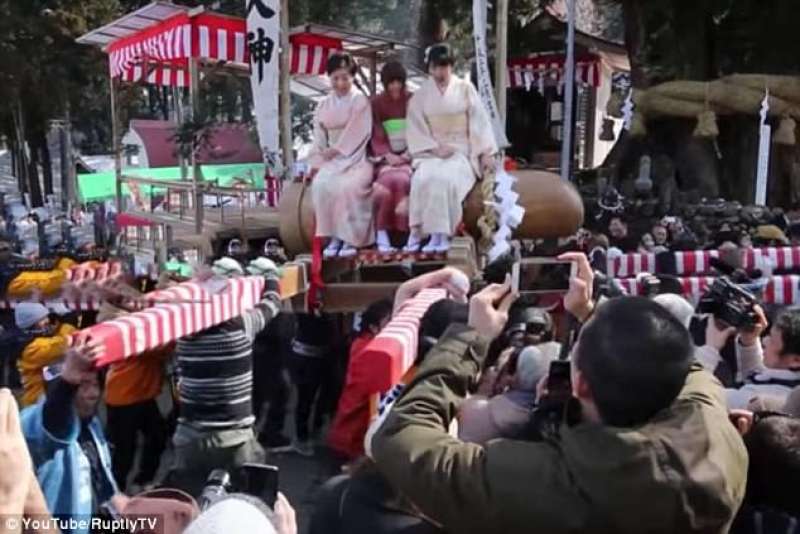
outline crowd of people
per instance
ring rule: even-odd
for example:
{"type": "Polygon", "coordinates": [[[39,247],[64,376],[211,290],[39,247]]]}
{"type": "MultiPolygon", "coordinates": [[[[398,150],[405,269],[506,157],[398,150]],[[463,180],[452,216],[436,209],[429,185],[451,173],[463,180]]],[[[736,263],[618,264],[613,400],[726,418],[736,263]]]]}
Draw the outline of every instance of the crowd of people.
{"type": "MultiPolygon", "coordinates": [[[[90,339],[69,348],[42,304],[30,303],[15,308],[16,326],[29,329],[29,343],[52,345],[48,358],[23,347],[17,359],[22,386],[21,415],[7,390],[0,397],[5,432],[0,481],[7,494],[8,514],[48,513],[77,518],[106,513],[129,514],[168,510],[176,532],[218,532],[231,521],[279,532],[296,532],[294,511],[282,495],[271,510],[245,496],[208,499],[209,478],[219,469],[232,473],[243,466],[267,462],[272,454],[289,451],[317,457],[330,479],[319,488],[310,525],[310,533],[489,532],[790,532],[800,513],[791,494],[800,469],[800,309],[787,307],[768,317],[760,305],[752,306],[748,321],[735,327],[698,310],[679,294],[663,293],[646,298],[608,295],[599,283],[586,255],[572,251],[561,258],[577,265],[563,304],[570,321],[517,297],[507,279],[501,284],[467,280],[462,272],[450,267],[411,279],[398,288],[393,301],[378,301],[368,307],[349,336],[349,358],[338,357],[343,322],[323,314],[293,316],[279,312],[278,265],[263,256],[244,265],[230,256],[215,261],[203,283],[211,291],[220,291],[230,279],[248,274],[266,278],[262,301],[244,315],[98,372],[93,364],[104,348],[90,339]],[[432,304],[421,319],[416,359],[394,386],[378,393],[367,387],[371,363],[364,348],[423,289],[444,288],[447,297],[432,304]],[[294,441],[284,437],[289,375],[295,388],[294,441]],[[161,392],[170,362],[175,369],[173,414],[167,417],[161,392]],[[172,452],[166,476],[156,477],[166,447],[172,452]],[[29,475],[4,469],[24,456],[29,475]],[[190,495],[205,503],[202,513],[190,495]],[[337,366],[347,369],[337,381],[337,366]]],[[[128,301],[111,299],[103,306],[103,319],[119,318],[136,308],[128,301]]]]}

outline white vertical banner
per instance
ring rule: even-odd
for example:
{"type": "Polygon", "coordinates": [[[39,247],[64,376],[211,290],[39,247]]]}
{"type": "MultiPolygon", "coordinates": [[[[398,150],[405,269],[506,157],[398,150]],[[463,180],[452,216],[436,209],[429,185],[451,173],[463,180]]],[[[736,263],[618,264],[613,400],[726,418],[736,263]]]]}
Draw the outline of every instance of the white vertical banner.
{"type": "Polygon", "coordinates": [[[249,49],[251,73],[250,77],[255,110],[255,115],[259,140],[266,164],[270,167],[280,166],[279,115],[279,58],[280,36],[280,0],[245,0],[247,12],[247,41],[249,49]]]}
{"type": "Polygon", "coordinates": [[[767,88],[761,105],[760,114],[760,128],[758,157],[756,181],[755,194],[755,205],[766,205],[767,195],[767,186],[769,167],[771,140],[771,129],[770,125],[766,123],[767,116],[769,109],[769,92],[767,88]]]}
{"type": "Polygon", "coordinates": [[[492,123],[496,143],[501,148],[509,146],[502,120],[499,113],[491,80],[489,65],[486,39],[487,31],[487,0],[473,0],[473,21],[478,91],[481,99],[492,123]]]}

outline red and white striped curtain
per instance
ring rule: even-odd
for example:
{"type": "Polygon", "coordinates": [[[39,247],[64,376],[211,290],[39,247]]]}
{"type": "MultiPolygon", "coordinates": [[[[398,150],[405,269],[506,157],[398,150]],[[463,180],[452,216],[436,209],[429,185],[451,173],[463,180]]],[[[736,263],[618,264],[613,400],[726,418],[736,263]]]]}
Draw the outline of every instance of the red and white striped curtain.
{"type": "Polygon", "coordinates": [[[342,49],[342,44],[341,40],[326,37],[310,33],[302,33],[290,36],[291,49],[290,54],[290,71],[292,75],[321,75],[326,74],[326,67],[329,56],[333,53],[342,49]]]}
{"type": "MultiPolygon", "coordinates": [[[[549,85],[560,85],[565,75],[564,56],[559,54],[550,54],[509,60],[508,68],[509,88],[529,88],[533,87],[549,85]]],[[[601,83],[601,65],[598,57],[591,55],[576,58],[576,81],[592,87],[599,87],[601,83]]]]}
{"type": "Polygon", "coordinates": [[[133,35],[118,40],[109,45],[109,63],[111,75],[129,82],[145,82],[158,85],[185,87],[189,86],[188,58],[197,57],[245,64],[249,61],[245,20],[221,16],[211,13],[203,13],[193,17],[182,13],[133,35]]]}
{"type": "MultiPolygon", "coordinates": [[[[188,58],[193,57],[249,64],[249,54],[245,19],[227,17],[209,13],[203,13],[193,17],[186,14],[179,14],[149,28],[111,43],[108,48],[110,76],[129,82],[144,82],[157,85],[184,87],[189,86],[188,58]]],[[[327,61],[332,52],[343,49],[341,40],[309,33],[291,35],[290,65],[292,75],[325,75],[327,61]]]]}

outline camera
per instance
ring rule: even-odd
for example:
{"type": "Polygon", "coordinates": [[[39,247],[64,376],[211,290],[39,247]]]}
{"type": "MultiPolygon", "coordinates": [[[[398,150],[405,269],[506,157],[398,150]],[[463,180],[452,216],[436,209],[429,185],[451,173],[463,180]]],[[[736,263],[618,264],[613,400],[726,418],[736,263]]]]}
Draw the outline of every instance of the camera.
{"type": "Polygon", "coordinates": [[[720,277],[715,280],[705,294],[701,297],[697,309],[701,313],[709,313],[719,320],[735,328],[741,328],[755,325],[758,319],[754,309],[758,302],[753,294],[732,282],[728,277],[720,277]]]}
{"type": "Polygon", "coordinates": [[[246,463],[239,467],[231,473],[223,469],[215,469],[209,475],[205,486],[198,501],[199,509],[204,510],[230,493],[244,493],[259,498],[272,509],[277,499],[279,471],[278,467],[271,465],[251,463],[246,463]]]}
{"type": "Polygon", "coordinates": [[[570,371],[571,365],[569,361],[562,359],[551,362],[547,380],[547,394],[540,399],[537,405],[533,410],[528,424],[521,439],[533,441],[555,440],[559,438],[561,424],[571,426],[580,422],[580,404],[572,395],[570,371]]]}

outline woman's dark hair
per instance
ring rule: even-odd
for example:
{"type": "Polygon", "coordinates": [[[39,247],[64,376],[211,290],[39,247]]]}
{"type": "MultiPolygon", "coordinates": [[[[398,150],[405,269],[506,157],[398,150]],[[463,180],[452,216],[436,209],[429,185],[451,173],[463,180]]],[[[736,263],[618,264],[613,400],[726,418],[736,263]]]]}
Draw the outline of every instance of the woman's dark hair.
{"type": "Polygon", "coordinates": [[[407,78],[407,72],[404,66],[399,61],[390,61],[385,63],[381,70],[381,82],[385,89],[391,82],[398,81],[405,85],[407,78]]]}
{"type": "Polygon", "coordinates": [[[752,506],[765,506],[795,515],[800,513],[800,507],[794,493],[800,480],[800,420],[788,416],[775,414],[760,419],[743,438],[748,451],[749,461],[746,498],[752,506]]]}
{"type": "Polygon", "coordinates": [[[417,357],[415,361],[415,365],[419,365],[423,360],[429,351],[437,342],[451,324],[456,323],[466,324],[468,321],[468,305],[447,299],[443,299],[436,302],[430,306],[423,316],[420,323],[417,357]]]}
{"type": "Polygon", "coordinates": [[[781,356],[800,354],[800,307],[794,306],[783,309],[779,312],[774,321],[774,326],[780,329],[783,346],[781,356]]]}
{"type": "Polygon", "coordinates": [[[353,76],[356,74],[357,66],[352,56],[345,52],[336,52],[329,56],[326,67],[326,71],[329,76],[339,69],[346,69],[353,76]]]}
{"type": "Polygon", "coordinates": [[[361,334],[370,332],[370,327],[379,327],[383,320],[391,315],[393,307],[392,301],[388,299],[383,299],[373,303],[363,312],[359,329],[361,334]]]}
{"type": "Polygon", "coordinates": [[[426,65],[429,69],[432,66],[439,66],[454,65],[455,59],[451,47],[445,43],[438,43],[430,46],[426,51],[426,65]]]}

